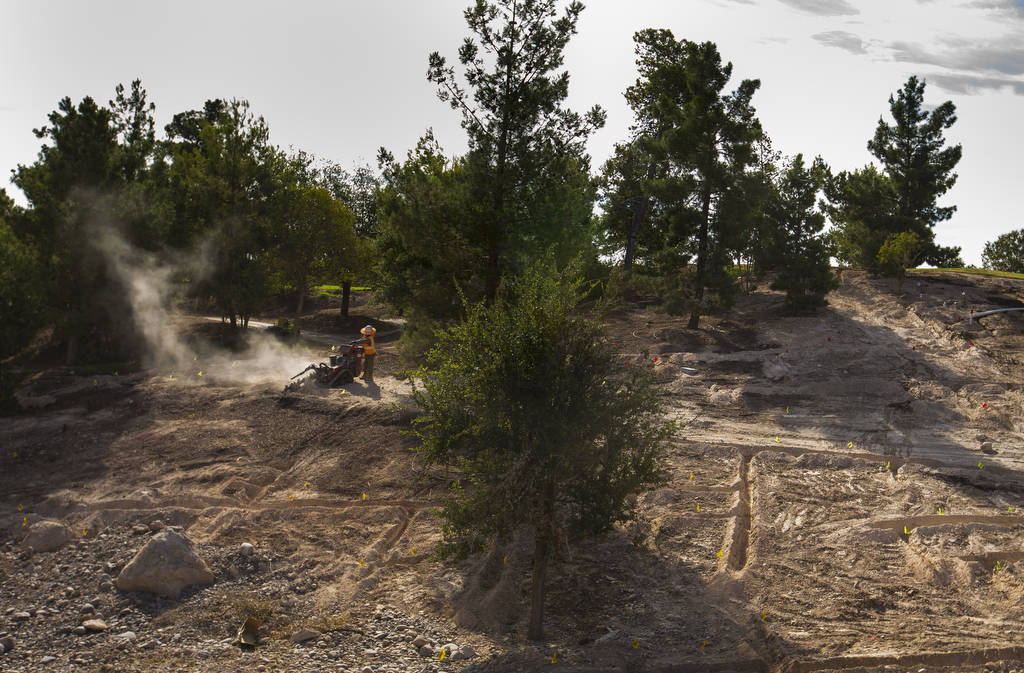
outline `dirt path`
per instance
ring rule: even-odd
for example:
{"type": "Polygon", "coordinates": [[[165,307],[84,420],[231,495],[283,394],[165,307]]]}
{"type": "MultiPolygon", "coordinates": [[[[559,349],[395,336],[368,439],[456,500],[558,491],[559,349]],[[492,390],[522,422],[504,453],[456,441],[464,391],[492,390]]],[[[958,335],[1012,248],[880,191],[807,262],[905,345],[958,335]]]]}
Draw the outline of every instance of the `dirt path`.
{"type": "MultiPolygon", "coordinates": [[[[1024,283],[919,274],[899,293],[891,283],[848,271],[828,310],[815,317],[781,317],[779,295],[763,292],[741,299],[735,311],[688,331],[683,320],[637,306],[610,316],[609,327],[623,358],[658,357],[657,374],[672,416],[684,426],[664,456],[666,486],[638,498],[639,522],[576,548],[551,570],[545,644],[523,640],[531,544],[519,537],[453,569],[430,560],[439,539],[434,511],[453,475],[419,476],[411,446],[407,383],[394,377],[398,359],[385,341],[376,387],[360,382],[317,394],[281,395],[279,381],[241,383],[232,378],[233,361],[196,363],[195,370],[39,382],[41,408],[0,425],[0,532],[0,603],[20,609],[55,607],[59,613],[24,625],[0,614],[0,628],[20,635],[27,651],[3,661],[14,670],[39,670],[41,656],[56,651],[51,670],[232,670],[260,665],[287,670],[420,670],[426,664],[399,634],[411,629],[473,644],[480,656],[472,662],[446,662],[444,670],[517,671],[557,665],[580,671],[978,671],[1024,669],[1024,320],[1005,315],[964,322],[964,313],[1024,299],[1024,283]],[[181,526],[212,564],[218,583],[171,604],[96,590],[96,568],[125,563],[141,542],[132,529],[156,523],[181,526]],[[25,556],[15,546],[25,526],[42,517],[61,519],[83,534],[81,542],[49,555],[25,556]],[[111,636],[71,636],[83,599],[102,601],[112,619],[140,634],[139,647],[118,647],[111,636]],[[233,635],[235,611],[241,605],[265,608],[272,637],[250,659],[220,642],[233,635]],[[312,647],[296,647],[286,640],[289,627],[344,623],[312,647]],[[243,540],[257,546],[256,560],[242,562],[236,549],[243,540]],[[71,585],[81,586],[81,600],[60,594],[71,585]]],[[[297,359],[326,356],[326,343],[297,359]]]]}

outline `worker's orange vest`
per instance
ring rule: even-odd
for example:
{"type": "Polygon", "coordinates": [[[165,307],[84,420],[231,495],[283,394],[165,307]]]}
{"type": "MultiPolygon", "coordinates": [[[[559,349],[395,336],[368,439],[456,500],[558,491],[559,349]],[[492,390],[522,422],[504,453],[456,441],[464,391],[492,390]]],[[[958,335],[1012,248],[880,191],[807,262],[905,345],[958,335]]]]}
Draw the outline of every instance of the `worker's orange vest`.
{"type": "Polygon", "coordinates": [[[374,337],[370,335],[364,335],[364,355],[375,355],[374,341],[374,337]]]}

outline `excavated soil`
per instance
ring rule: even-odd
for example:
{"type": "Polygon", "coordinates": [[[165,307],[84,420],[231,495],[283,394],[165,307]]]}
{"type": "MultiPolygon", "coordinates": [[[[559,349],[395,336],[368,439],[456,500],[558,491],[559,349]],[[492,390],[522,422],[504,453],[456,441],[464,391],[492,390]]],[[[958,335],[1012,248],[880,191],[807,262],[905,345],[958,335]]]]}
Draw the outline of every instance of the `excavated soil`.
{"type": "MultiPolygon", "coordinates": [[[[0,659],[4,671],[243,671],[532,671],[544,668],[589,671],[1024,671],[1024,318],[1021,311],[971,320],[973,311],[1024,305],[1024,281],[922,271],[912,273],[902,287],[847,270],[827,309],[812,317],[784,317],[781,295],[763,290],[742,298],[729,314],[705,319],[699,331],[648,306],[629,306],[608,317],[608,328],[623,358],[657,357],[657,372],[671,414],[682,427],[663,459],[668,483],[638,499],[642,522],[574,548],[549,574],[545,643],[529,643],[524,638],[531,549],[525,538],[457,567],[444,566],[429,557],[439,538],[433,510],[452,475],[421,475],[407,430],[412,418],[391,340],[383,339],[376,386],[357,381],[341,390],[282,395],[282,381],[240,383],[212,365],[205,377],[152,370],[121,377],[76,377],[55,372],[36,380],[29,392],[39,407],[0,422],[0,624],[19,644],[0,659]],[[218,578],[214,586],[189,589],[179,601],[116,592],[108,582],[147,538],[143,528],[156,521],[183,528],[218,578]],[[29,554],[18,545],[26,527],[39,518],[63,519],[81,538],[53,553],[29,554]],[[472,645],[478,655],[462,662],[420,657],[408,641],[418,633],[433,641],[472,645]],[[263,621],[262,643],[252,652],[229,643],[246,615],[263,621]],[[74,636],[87,600],[109,621],[109,633],[74,636]],[[325,636],[300,646],[286,640],[300,625],[319,629],[325,636]],[[242,541],[257,547],[254,557],[239,554],[242,541]],[[130,628],[137,640],[116,637],[130,628]]],[[[319,345],[295,358],[300,365],[330,352],[319,345]]]]}

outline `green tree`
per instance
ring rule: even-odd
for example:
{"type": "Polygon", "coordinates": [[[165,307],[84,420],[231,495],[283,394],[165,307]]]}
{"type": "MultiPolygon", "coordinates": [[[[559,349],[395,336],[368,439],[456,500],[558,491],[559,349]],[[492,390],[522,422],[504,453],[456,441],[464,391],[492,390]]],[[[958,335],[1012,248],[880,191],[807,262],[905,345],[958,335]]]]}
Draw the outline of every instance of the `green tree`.
{"type": "Polygon", "coordinates": [[[52,282],[48,304],[55,309],[55,322],[66,343],[66,362],[74,365],[79,357],[80,347],[85,341],[93,355],[117,346],[111,344],[118,331],[109,329],[116,316],[123,315],[122,306],[113,295],[103,260],[95,253],[92,235],[98,222],[108,222],[113,214],[108,195],[120,185],[117,167],[118,146],[110,110],[99,105],[90,97],[85,97],[77,106],[66,96],[48,116],[49,124],[33,131],[44,143],[32,165],[19,165],[12,180],[23,191],[30,206],[29,210],[15,221],[16,232],[21,240],[36,250],[39,260],[52,282]]]}
{"type": "MultiPolygon", "coordinates": [[[[0,314],[3,318],[0,322],[0,379],[4,378],[2,362],[26,346],[47,315],[46,299],[49,288],[35,250],[16,235],[13,226],[14,220],[24,215],[4,190],[0,188],[0,314]]],[[[0,380],[0,398],[4,386],[0,380]]]]}
{"type": "Polygon", "coordinates": [[[899,289],[902,289],[907,269],[914,266],[914,261],[918,256],[923,245],[921,238],[916,232],[908,231],[889,235],[879,250],[878,258],[882,271],[887,275],[898,278],[899,289]]]}
{"type": "Polygon", "coordinates": [[[282,189],[277,193],[278,209],[272,218],[273,236],[277,241],[277,252],[283,264],[287,279],[298,295],[296,313],[302,312],[311,279],[323,279],[328,271],[336,271],[347,264],[351,265],[359,260],[358,243],[353,225],[354,216],[344,203],[334,198],[325,187],[297,184],[282,189]]]}
{"type": "Polygon", "coordinates": [[[956,183],[957,175],[953,172],[962,155],[961,144],[945,147],[944,132],[956,122],[956,107],[948,100],[928,112],[924,107],[925,81],[911,75],[903,87],[888,100],[894,124],[889,124],[880,117],[874,137],[868,142],[868,148],[879,161],[892,182],[896,197],[891,233],[911,231],[917,234],[921,242],[917,262],[926,261],[933,264],[933,254],[948,255],[950,251],[939,249],[934,243],[934,227],[936,223],[948,220],[956,210],[956,206],[939,207],[936,202],[956,183]]]}
{"type": "Polygon", "coordinates": [[[443,505],[441,555],[460,559],[507,539],[517,529],[529,525],[534,537],[532,592],[528,638],[542,638],[545,575],[550,558],[567,539],[599,534],[632,516],[626,497],[659,482],[657,455],[674,428],[661,417],[661,402],[647,361],[639,360],[625,366],[604,340],[599,323],[575,310],[584,290],[576,269],[558,274],[549,260],[532,266],[514,281],[506,281],[492,304],[465,305],[466,321],[444,331],[428,355],[426,367],[413,373],[413,397],[423,413],[415,422],[425,463],[455,467],[460,478],[443,505]]]}
{"type": "Polygon", "coordinates": [[[433,321],[453,318],[460,311],[459,291],[473,298],[484,297],[483,273],[480,274],[484,232],[476,225],[480,204],[471,199],[464,160],[447,158],[429,131],[401,164],[384,151],[380,156],[383,175],[378,203],[381,231],[377,239],[378,255],[377,272],[382,282],[375,293],[383,302],[404,312],[408,322],[403,339],[426,342],[430,340],[433,321]]]}
{"type": "Polygon", "coordinates": [[[1024,228],[1005,233],[994,240],[985,244],[982,256],[984,268],[1016,273],[1024,273],[1024,228]]]}
{"type": "Polygon", "coordinates": [[[864,268],[876,273],[880,270],[878,259],[878,253],[886,239],[891,233],[898,233],[895,215],[897,195],[893,181],[872,164],[853,172],[842,172],[826,181],[824,192],[829,202],[822,205],[835,226],[832,233],[837,258],[844,263],[864,268]]]}
{"type": "Polygon", "coordinates": [[[576,254],[592,239],[591,212],[594,196],[584,144],[589,135],[604,124],[605,114],[597,105],[582,116],[562,106],[569,90],[569,73],[557,71],[563,64],[565,50],[584,5],[572,1],[558,17],[557,0],[478,0],[463,13],[474,37],[467,38],[457,52],[469,89],[463,87],[452,66],[436,51],[429,56],[428,79],[437,85],[439,97],[461,112],[470,150],[465,159],[465,175],[472,198],[479,204],[472,225],[480,230],[481,260],[472,266],[483,278],[485,297],[493,301],[502,274],[514,273],[553,246],[563,263],[576,254]]]}
{"type": "Polygon", "coordinates": [[[749,219],[753,205],[746,190],[748,173],[756,163],[755,144],[763,135],[751,101],[761,82],[744,79],[732,93],[723,93],[732,73],[732,63],[723,64],[717,48],[712,42],[698,43],[676,39],[670,30],[647,29],[636,34],[639,78],[627,91],[626,97],[637,118],[634,129],[637,148],[649,156],[645,164],[652,177],[643,179],[642,198],[649,194],[660,202],[668,246],[677,247],[675,259],[695,258],[695,268],[690,283],[690,328],[698,328],[700,315],[707,313],[714,305],[705,294],[709,289],[721,304],[729,304],[734,284],[726,269],[734,252],[742,246],[743,226],[749,219]]]}
{"type": "Polygon", "coordinates": [[[797,154],[778,177],[775,198],[768,203],[765,213],[768,222],[766,251],[768,258],[764,264],[777,272],[771,288],[786,290],[785,307],[792,312],[812,311],[826,304],[825,295],[840,285],[831,272],[829,248],[821,232],[825,224],[825,216],[814,207],[827,178],[827,168],[819,156],[810,167],[806,166],[802,154],[797,154]]]}
{"type": "Polygon", "coordinates": [[[181,141],[172,147],[168,178],[176,207],[174,231],[170,239],[182,247],[200,243],[203,251],[196,260],[196,291],[211,298],[233,326],[247,327],[249,318],[265,306],[273,289],[272,277],[274,243],[270,218],[275,202],[273,197],[288,184],[291,174],[287,158],[269,140],[269,130],[263,118],[253,115],[246,100],[230,100],[222,106],[208,102],[206,108],[218,110],[212,123],[204,117],[198,120],[198,139],[181,141]]]}

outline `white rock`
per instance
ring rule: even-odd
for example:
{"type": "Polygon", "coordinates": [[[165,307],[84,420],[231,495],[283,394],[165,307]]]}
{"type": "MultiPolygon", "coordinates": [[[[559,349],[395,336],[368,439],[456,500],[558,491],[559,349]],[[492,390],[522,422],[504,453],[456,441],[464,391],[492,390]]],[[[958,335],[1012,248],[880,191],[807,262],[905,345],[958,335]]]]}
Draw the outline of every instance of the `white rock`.
{"type": "Polygon", "coordinates": [[[214,576],[206,564],[194,551],[191,541],[181,533],[168,529],[155,534],[126,566],[121,572],[116,583],[120,591],[144,591],[171,598],[178,598],[185,587],[198,584],[213,584],[214,576]]]}
{"type": "Polygon", "coordinates": [[[70,529],[59,522],[50,520],[42,520],[34,523],[29,527],[29,531],[22,544],[36,552],[48,552],[56,550],[68,542],[74,537],[70,529]]]}
{"type": "Polygon", "coordinates": [[[298,643],[308,641],[317,638],[321,635],[318,631],[312,629],[304,628],[297,631],[290,636],[291,642],[298,643]]]}
{"type": "Polygon", "coordinates": [[[469,644],[465,644],[460,647],[460,654],[464,656],[467,660],[473,658],[477,656],[475,649],[469,644]]]}
{"type": "Polygon", "coordinates": [[[251,543],[245,542],[240,545],[239,550],[242,555],[247,557],[252,555],[255,551],[254,547],[251,543]]]}
{"type": "Polygon", "coordinates": [[[108,630],[108,625],[103,620],[97,619],[91,619],[83,622],[82,627],[91,632],[100,632],[108,630]]]}

